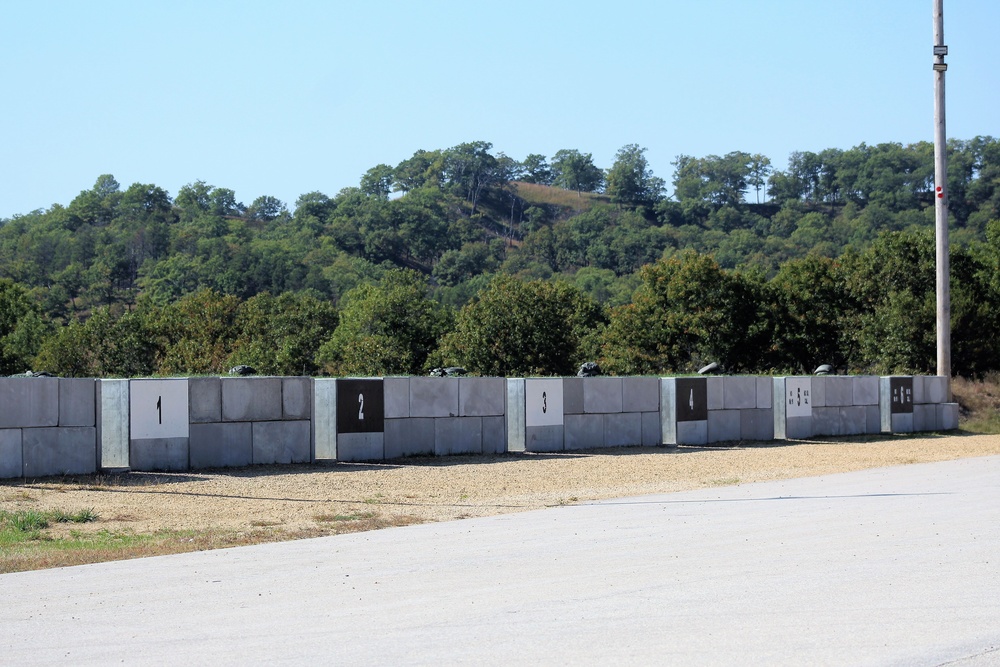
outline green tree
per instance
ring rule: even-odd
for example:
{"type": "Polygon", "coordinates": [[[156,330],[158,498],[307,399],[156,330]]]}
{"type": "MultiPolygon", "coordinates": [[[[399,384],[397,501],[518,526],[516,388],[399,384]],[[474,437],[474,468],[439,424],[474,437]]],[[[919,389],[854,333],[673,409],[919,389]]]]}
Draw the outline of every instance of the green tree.
{"type": "Polygon", "coordinates": [[[604,176],[602,170],[594,165],[591,153],[582,153],[574,149],[563,149],[556,152],[552,160],[553,184],[560,187],[579,192],[596,192],[604,182],[604,176]]]}
{"type": "Polygon", "coordinates": [[[452,317],[450,311],[430,298],[429,288],[424,278],[414,271],[395,269],[386,273],[378,285],[361,284],[344,297],[339,324],[331,337],[320,348],[315,360],[328,374],[374,376],[400,374],[418,374],[425,372],[428,358],[438,345],[438,339],[450,326],[452,317]]]}
{"type": "Polygon", "coordinates": [[[108,308],[98,308],[86,322],[73,321],[43,343],[34,364],[63,377],[140,377],[152,375],[155,371],[157,348],[154,338],[142,315],[135,312],[128,312],[116,317],[108,308]]]}
{"type": "Polygon", "coordinates": [[[7,375],[24,372],[31,369],[32,361],[49,331],[49,326],[43,319],[41,313],[24,287],[8,279],[0,278],[0,375],[7,375]]]}
{"type": "Polygon", "coordinates": [[[477,374],[504,376],[531,375],[572,375],[588,353],[587,337],[604,319],[601,307],[574,286],[561,281],[551,282],[536,280],[525,282],[507,275],[498,275],[474,301],[465,305],[457,315],[454,331],[446,336],[442,345],[445,358],[477,374]]]}
{"type": "Polygon", "coordinates": [[[614,164],[608,172],[606,190],[613,203],[628,206],[651,206],[661,199],[665,185],[664,180],[653,175],[644,154],[646,149],[634,144],[628,144],[617,151],[614,164]]]}

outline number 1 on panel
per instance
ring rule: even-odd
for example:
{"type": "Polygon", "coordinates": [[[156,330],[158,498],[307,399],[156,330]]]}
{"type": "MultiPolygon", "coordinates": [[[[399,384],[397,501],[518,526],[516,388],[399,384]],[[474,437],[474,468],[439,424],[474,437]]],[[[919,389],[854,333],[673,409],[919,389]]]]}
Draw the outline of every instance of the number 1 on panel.
{"type": "Polygon", "coordinates": [[[162,396],[158,396],[158,399],[156,403],[156,407],[158,414],[158,423],[162,426],[162,396]]]}

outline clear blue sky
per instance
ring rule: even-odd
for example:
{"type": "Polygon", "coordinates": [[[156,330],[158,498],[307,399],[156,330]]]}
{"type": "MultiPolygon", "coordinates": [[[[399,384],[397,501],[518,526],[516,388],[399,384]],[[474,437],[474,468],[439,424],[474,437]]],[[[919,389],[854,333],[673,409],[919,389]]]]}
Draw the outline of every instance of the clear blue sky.
{"type": "MultiPolygon", "coordinates": [[[[104,173],[112,173],[125,188],[133,182],[153,183],[175,195],[182,185],[199,180],[233,190],[246,205],[262,194],[277,197],[292,207],[300,194],[317,190],[333,196],[377,163],[397,164],[418,149],[444,149],[465,141],[484,140],[515,159],[570,148],[592,153],[597,166],[610,167],[617,149],[631,142],[645,147],[653,172],[670,182],[677,154],[701,156],[739,150],[762,153],[784,169],[789,153],[894,141],[904,143],[933,139],[932,0],[670,0],[461,2],[457,1],[400,2],[149,0],[106,1],[1,0],[0,5],[0,128],[0,218],[69,202],[104,173]]],[[[1000,3],[995,0],[945,0],[949,137],[1000,136],[1000,3]]]]}

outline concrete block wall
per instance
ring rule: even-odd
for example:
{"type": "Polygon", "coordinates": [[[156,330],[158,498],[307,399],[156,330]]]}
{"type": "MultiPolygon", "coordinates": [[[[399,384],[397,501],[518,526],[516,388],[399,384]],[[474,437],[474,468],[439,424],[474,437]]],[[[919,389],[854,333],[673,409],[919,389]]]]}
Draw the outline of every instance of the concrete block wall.
{"type": "Polygon", "coordinates": [[[959,408],[957,403],[947,402],[947,378],[940,376],[886,376],[879,379],[881,409],[880,413],[881,431],[889,433],[905,433],[953,430],[958,428],[959,408]]]}
{"type": "Polygon", "coordinates": [[[775,439],[802,439],[820,436],[844,436],[880,433],[881,428],[879,378],[874,376],[791,376],[773,378],[775,407],[774,418],[775,439]]]}
{"type": "Polygon", "coordinates": [[[42,378],[0,378],[0,478],[33,477],[68,474],[88,474],[98,470],[97,385],[94,379],[42,378]]]}
{"type": "Polygon", "coordinates": [[[172,442],[151,443],[141,463],[151,469],[172,470],[217,467],[236,467],[254,464],[307,463],[314,460],[312,439],[313,379],[306,377],[200,377],[187,379],[188,412],[189,424],[186,448],[181,438],[172,442]]]}
{"type": "Polygon", "coordinates": [[[769,440],[773,439],[772,390],[770,379],[754,376],[710,376],[712,377],[664,378],[659,379],[661,400],[664,406],[662,415],[663,443],[673,445],[702,445],[719,442],[769,440]]]}

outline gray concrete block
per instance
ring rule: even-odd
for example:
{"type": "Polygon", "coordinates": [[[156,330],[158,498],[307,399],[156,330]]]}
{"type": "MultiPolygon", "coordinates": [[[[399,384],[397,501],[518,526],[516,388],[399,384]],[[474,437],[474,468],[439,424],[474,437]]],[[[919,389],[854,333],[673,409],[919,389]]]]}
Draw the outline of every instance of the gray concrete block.
{"type": "Polygon", "coordinates": [[[286,420],[310,420],[312,415],[312,379],[308,377],[287,377],[282,379],[282,418],[286,420]]]}
{"type": "Polygon", "coordinates": [[[768,409],[749,409],[740,411],[740,439],[754,441],[770,441],[774,439],[774,423],[772,410],[768,409]]]}
{"type": "Polygon", "coordinates": [[[660,416],[660,412],[645,412],[641,414],[641,444],[644,446],[659,446],[663,444],[662,440],[660,416]]]}
{"type": "Polygon", "coordinates": [[[250,422],[191,424],[189,435],[189,457],[191,469],[222,467],[239,467],[251,465],[253,458],[252,426],[250,422]]]}
{"type": "Polygon", "coordinates": [[[812,435],[817,436],[836,436],[843,435],[842,413],[840,407],[814,407],[812,413],[812,435]]]}
{"type": "Polygon", "coordinates": [[[734,410],[710,410],[708,413],[708,443],[735,441],[741,440],[741,422],[740,411],[734,410]]]}
{"type": "Polygon", "coordinates": [[[311,459],[311,423],[306,421],[252,422],[252,459],[254,464],[273,464],[308,463],[311,459]]]}
{"type": "Polygon", "coordinates": [[[442,456],[468,454],[482,454],[482,417],[460,417],[448,418],[435,418],[435,455],[442,456]]]}
{"type": "Polygon", "coordinates": [[[913,416],[913,432],[931,432],[940,430],[940,424],[938,420],[939,413],[937,409],[937,404],[921,404],[914,405],[913,416]]]}
{"type": "Polygon", "coordinates": [[[914,375],[916,376],[912,376],[912,399],[914,404],[922,404],[927,402],[925,392],[925,376],[914,375]]]}
{"type": "Polygon", "coordinates": [[[0,429],[0,479],[8,478],[21,477],[23,473],[22,442],[22,429],[0,429]]]}
{"type": "Polygon", "coordinates": [[[938,404],[945,403],[948,399],[948,378],[941,376],[928,376],[924,378],[924,402],[930,404],[938,404]]]}
{"type": "Polygon", "coordinates": [[[752,376],[730,376],[723,378],[723,409],[734,410],[755,409],[757,405],[757,378],[752,376]]]}
{"type": "Polygon", "coordinates": [[[724,391],[725,381],[725,377],[707,377],[707,410],[721,410],[725,408],[725,396],[724,391]]]}
{"type": "Polygon", "coordinates": [[[433,455],[435,451],[435,427],[433,418],[405,418],[401,419],[386,419],[384,423],[384,458],[391,459],[408,456],[433,455]]]}
{"type": "Polygon", "coordinates": [[[189,418],[191,423],[214,423],[222,421],[222,382],[220,377],[194,377],[189,379],[189,418]]]}
{"type": "Polygon", "coordinates": [[[708,444],[708,420],[700,421],[678,422],[677,427],[676,444],[681,445],[690,445],[695,446],[708,444]]]}
{"type": "Polygon", "coordinates": [[[762,376],[758,376],[756,379],[757,397],[756,408],[761,409],[770,409],[773,405],[773,395],[774,389],[772,377],[762,376]]]}
{"type": "Polygon", "coordinates": [[[827,406],[827,387],[830,376],[814,376],[811,381],[811,403],[814,408],[827,406]]]}
{"type": "Polygon", "coordinates": [[[96,426],[96,380],[88,378],[60,378],[58,382],[59,408],[59,426],[96,426]]]}
{"type": "Polygon", "coordinates": [[[404,419],[410,417],[410,391],[409,387],[410,377],[387,377],[383,379],[384,402],[384,419],[404,419]]]}
{"type": "Polygon", "coordinates": [[[24,477],[35,477],[70,474],[89,474],[97,471],[97,450],[96,427],[48,427],[25,429],[21,430],[23,471],[24,477]]]}
{"type": "Polygon", "coordinates": [[[881,423],[881,412],[878,405],[873,406],[869,405],[867,406],[863,406],[865,410],[865,434],[878,434],[882,432],[881,423]]]}
{"type": "Polygon", "coordinates": [[[99,428],[98,466],[103,470],[112,469],[127,469],[129,465],[129,404],[129,381],[124,379],[103,379],[96,383],[98,396],[95,400],[98,404],[99,428]]]}
{"type": "Polygon", "coordinates": [[[507,449],[506,434],[505,425],[506,421],[504,416],[488,416],[482,418],[483,431],[482,434],[482,454],[501,454],[506,453],[507,449]]]}
{"type": "Polygon", "coordinates": [[[563,451],[564,447],[564,425],[552,425],[550,426],[534,426],[526,428],[526,451],[535,452],[554,452],[563,451]]]}
{"type": "Polygon", "coordinates": [[[814,437],[813,422],[812,416],[806,417],[790,417],[786,419],[785,426],[785,439],[806,439],[814,437]]]}
{"type": "Polygon", "coordinates": [[[59,422],[59,378],[41,377],[39,378],[0,378],[0,428],[25,428],[56,427],[59,422]]]}
{"type": "Polygon", "coordinates": [[[410,417],[457,417],[459,413],[459,378],[417,377],[412,377],[409,382],[410,396],[410,417]]]}
{"type": "Polygon", "coordinates": [[[223,421],[275,421],[282,419],[282,378],[278,377],[221,378],[222,412],[223,421]]]}
{"type": "Polygon", "coordinates": [[[859,406],[867,406],[878,405],[879,401],[879,378],[876,376],[857,376],[852,378],[852,405],[859,406]]]}
{"type": "Polygon", "coordinates": [[[583,378],[584,412],[590,414],[621,413],[623,405],[623,383],[621,377],[590,377],[583,378]]]}
{"type": "Polygon", "coordinates": [[[840,408],[841,414],[841,434],[850,436],[857,435],[861,435],[867,433],[867,408],[871,406],[846,406],[840,408]]]}
{"type": "Polygon", "coordinates": [[[938,415],[939,430],[946,431],[954,430],[959,428],[959,407],[958,403],[937,403],[938,415]]]}
{"type": "Polygon", "coordinates": [[[660,396],[660,434],[661,442],[666,445],[677,445],[676,395],[676,378],[660,378],[659,384],[660,396]]]}
{"type": "Polygon", "coordinates": [[[853,405],[854,378],[847,376],[826,376],[825,406],[830,407],[844,407],[853,405]]]}
{"type": "Polygon", "coordinates": [[[563,392],[564,414],[584,414],[584,378],[563,378],[563,392]]]}
{"type": "Polygon", "coordinates": [[[605,446],[605,416],[601,414],[577,414],[573,415],[565,415],[564,420],[563,447],[567,451],[572,450],[593,449],[605,446]]]}
{"type": "Polygon", "coordinates": [[[642,414],[638,412],[625,412],[627,413],[608,414],[604,415],[605,438],[605,446],[609,447],[622,446],[637,446],[642,444],[642,414]]]}
{"type": "Polygon", "coordinates": [[[335,378],[316,378],[313,382],[313,405],[312,414],[313,460],[320,461],[327,461],[336,460],[337,437],[336,426],[337,385],[335,378]]]}
{"type": "Polygon", "coordinates": [[[507,452],[524,452],[526,447],[526,387],[525,380],[520,378],[508,378],[507,383],[506,416],[507,452]]]}
{"type": "Polygon", "coordinates": [[[505,414],[506,378],[486,378],[468,377],[459,379],[459,416],[464,417],[472,416],[476,417],[501,416],[505,414]]]}
{"type": "Polygon", "coordinates": [[[772,392],[773,434],[774,440],[786,440],[787,405],[786,400],[786,377],[774,377],[772,380],[772,392]]]}
{"type": "Polygon", "coordinates": [[[368,433],[346,433],[337,435],[337,460],[342,462],[361,461],[377,461],[384,460],[384,432],[370,432],[368,433]]]}
{"type": "Polygon", "coordinates": [[[914,432],[913,413],[896,413],[891,415],[891,433],[910,433],[914,432]]]}
{"type": "Polygon", "coordinates": [[[129,466],[132,471],[178,471],[189,470],[189,438],[157,438],[151,439],[131,440],[129,466]]]}
{"type": "Polygon", "coordinates": [[[652,412],[659,410],[658,378],[648,377],[624,377],[623,382],[623,393],[622,412],[627,413],[652,412]]]}

